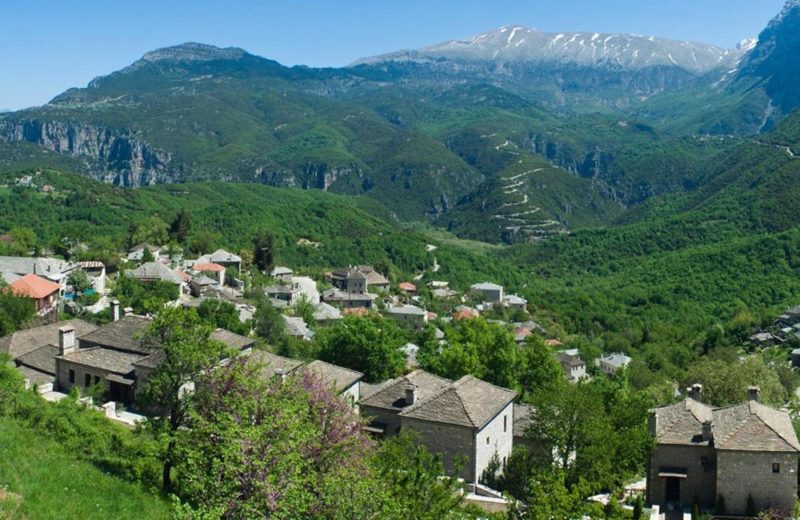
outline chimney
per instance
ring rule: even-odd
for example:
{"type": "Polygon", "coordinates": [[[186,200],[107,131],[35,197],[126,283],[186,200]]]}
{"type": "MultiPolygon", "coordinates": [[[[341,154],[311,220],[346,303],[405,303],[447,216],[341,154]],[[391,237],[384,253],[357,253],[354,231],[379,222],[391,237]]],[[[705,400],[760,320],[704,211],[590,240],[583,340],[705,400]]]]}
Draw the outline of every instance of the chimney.
{"type": "Polygon", "coordinates": [[[712,441],[712,421],[704,421],[702,424],[702,435],[703,441],[712,441]]]}
{"type": "Polygon", "coordinates": [[[274,371],[275,376],[279,378],[281,382],[285,381],[287,377],[285,370],[282,368],[275,368],[274,371]]]}
{"type": "Polygon", "coordinates": [[[760,399],[760,387],[758,386],[749,386],[748,389],[748,400],[750,401],[754,401],[758,402],[760,399]]]}
{"type": "Polygon", "coordinates": [[[410,406],[416,403],[416,391],[417,387],[413,384],[409,383],[405,386],[405,401],[407,406],[410,406]]]}
{"type": "Polygon", "coordinates": [[[702,402],[702,396],[703,388],[702,384],[696,383],[690,387],[689,392],[689,397],[698,402],[702,402]]]}
{"type": "Polygon", "coordinates": [[[117,300],[111,300],[110,304],[111,306],[111,311],[112,321],[118,321],[120,318],[120,302],[117,300]]]}
{"type": "Polygon", "coordinates": [[[75,351],[75,329],[71,326],[66,326],[59,329],[58,345],[59,349],[59,354],[63,356],[71,353],[75,351]]]}
{"type": "Polygon", "coordinates": [[[650,412],[648,424],[649,428],[650,435],[656,436],[658,428],[658,417],[657,412],[653,410],[650,412]]]}

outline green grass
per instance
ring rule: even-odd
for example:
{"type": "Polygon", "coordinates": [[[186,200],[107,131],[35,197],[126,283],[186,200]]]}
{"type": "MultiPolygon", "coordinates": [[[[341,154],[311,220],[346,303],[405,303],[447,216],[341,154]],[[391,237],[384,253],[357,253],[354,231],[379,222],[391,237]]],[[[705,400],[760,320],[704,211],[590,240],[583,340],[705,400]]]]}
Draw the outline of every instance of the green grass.
{"type": "Polygon", "coordinates": [[[84,518],[145,519],[169,518],[168,503],[144,490],[138,485],[108,474],[90,463],[81,461],[65,451],[56,443],[45,438],[33,431],[17,425],[7,419],[0,418],[0,518],[51,519],[84,518]]]}

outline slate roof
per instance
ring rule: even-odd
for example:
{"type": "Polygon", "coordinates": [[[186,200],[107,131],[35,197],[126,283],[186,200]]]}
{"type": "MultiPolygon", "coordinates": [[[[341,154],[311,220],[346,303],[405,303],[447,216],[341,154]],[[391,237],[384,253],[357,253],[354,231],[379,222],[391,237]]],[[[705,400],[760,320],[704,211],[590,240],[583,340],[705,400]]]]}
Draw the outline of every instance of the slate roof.
{"type": "Polygon", "coordinates": [[[768,407],[756,401],[749,401],[733,406],[714,410],[712,428],[715,448],[724,450],[785,452],[800,452],[800,445],[788,413],[768,407]]]}
{"type": "Polygon", "coordinates": [[[417,400],[423,400],[439,392],[450,385],[450,381],[422,370],[416,370],[404,376],[389,380],[368,390],[362,397],[360,404],[373,407],[399,411],[405,407],[405,389],[408,384],[416,385],[417,400]]]}
{"type": "Polygon", "coordinates": [[[217,329],[211,333],[210,338],[222,342],[228,347],[237,350],[242,350],[255,344],[255,340],[232,332],[224,329],[217,329]]]}
{"type": "Polygon", "coordinates": [[[287,334],[293,337],[297,337],[309,339],[314,336],[314,331],[310,330],[302,317],[297,317],[283,316],[285,322],[287,334]]]}
{"type": "Polygon", "coordinates": [[[139,280],[146,281],[161,280],[179,285],[183,282],[183,278],[179,275],[160,262],[155,261],[144,263],[136,269],[126,271],[126,275],[139,280]]]}
{"type": "Polygon", "coordinates": [[[656,425],[656,437],[659,444],[682,445],[709,445],[708,441],[704,441],[702,437],[702,422],[713,420],[713,408],[693,399],[688,398],[680,402],[654,409],[657,418],[656,425]]]}
{"type": "Polygon", "coordinates": [[[800,452],[800,446],[790,418],[787,412],[771,408],[756,401],[748,401],[737,405],[716,409],[687,397],[679,403],[653,409],[656,416],[656,436],[659,444],[710,445],[702,439],[702,424],[706,421],[711,421],[713,445],[716,449],[743,451],[780,452],[800,452]]]}
{"type": "Polygon", "coordinates": [[[81,342],[90,342],[93,344],[139,353],[147,354],[151,351],[141,345],[141,338],[151,323],[150,319],[137,316],[125,316],[119,320],[107,324],[91,332],[80,337],[81,342]]]}
{"type": "Polygon", "coordinates": [[[321,302],[315,306],[314,318],[318,321],[331,320],[341,319],[342,315],[341,311],[335,307],[324,302],[321,302]]]}
{"type": "Polygon", "coordinates": [[[59,357],[59,358],[83,365],[124,375],[128,374],[134,370],[134,364],[146,357],[141,354],[127,352],[100,347],[80,349],[76,351],[59,357]]]}
{"type": "Polygon", "coordinates": [[[198,262],[225,263],[240,263],[242,260],[240,256],[231,253],[222,249],[218,249],[218,250],[211,254],[202,256],[198,260],[198,262]]]}
{"type": "Polygon", "coordinates": [[[263,364],[263,368],[261,372],[266,378],[272,378],[275,374],[276,369],[281,369],[287,374],[293,371],[303,364],[303,362],[274,354],[269,352],[259,350],[251,352],[249,360],[263,364]]]}
{"type": "Polygon", "coordinates": [[[273,277],[289,275],[293,274],[293,270],[287,267],[281,266],[277,266],[271,271],[270,276],[273,277]]]}
{"type": "Polygon", "coordinates": [[[56,372],[55,357],[59,355],[59,347],[52,345],[47,345],[27,353],[17,358],[16,363],[41,372],[55,376],[56,372]]]}
{"type": "Polygon", "coordinates": [[[43,384],[55,382],[55,375],[47,373],[25,366],[17,366],[17,371],[21,374],[23,378],[28,379],[33,384],[43,384]]]}
{"type": "Polygon", "coordinates": [[[568,350],[566,351],[556,353],[556,357],[559,362],[562,366],[573,367],[578,367],[586,364],[579,356],[577,351],[568,350]]]}
{"type": "Polygon", "coordinates": [[[412,305],[402,305],[400,306],[390,306],[387,311],[388,314],[403,315],[426,316],[426,311],[416,306],[412,305]]]}
{"type": "Polygon", "coordinates": [[[497,291],[502,290],[502,286],[489,282],[483,282],[481,283],[477,283],[472,285],[470,290],[477,291],[497,291]]]}
{"type": "Polygon", "coordinates": [[[600,360],[601,362],[612,367],[616,369],[626,366],[630,363],[632,359],[628,356],[620,353],[614,353],[601,357],[600,360]]]}
{"type": "Polygon", "coordinates": [[[399,415],[405,417],[428,421],[445,423],[480,429],[511,403],[517,394],[512,390],[501,388],[471,376],[467,375],[446,387],[438,393],[426,399],[421,399],[411,406],[403,410],[399,415]]]}
{"type": "Polygon", "coordinates": [[[59,329],[66,326],[71,326],[75,329],[76,339],[97,329],[97,326],[78,319],[75,319],[21,330],[0,338],[0,353],[6,353],[13,359],[44,346],[49,345],[55,345],[58,343],[59,329]]]}
{"type": "Polygon", "coordinates": [[[76,268],[78,265],[60,259],[43,257],[31,258],[33,257],[27,257],[0,256],[0,273],[12,273],[21,276],[28,274],[35,274],[52,279],[61,278],[63,274],[76,268]]]}
{"type": "Polygon", "coordinates": [[[13,291],[15,295],[38,300],[46,297],[60,290],[60,285],[34,274],[28,274],[9,285],[9,288],[13,291]]]}
{"type": "Polygon", "coordinates": [[[326,384],[333,386],[339,391],[343,391],[351,387],[363,378],[364,374],[360,372],[352,370],[325,362],[320,360],[315,360],[306,365],[307,369],[316,373],[321,377],[326,384]]]}

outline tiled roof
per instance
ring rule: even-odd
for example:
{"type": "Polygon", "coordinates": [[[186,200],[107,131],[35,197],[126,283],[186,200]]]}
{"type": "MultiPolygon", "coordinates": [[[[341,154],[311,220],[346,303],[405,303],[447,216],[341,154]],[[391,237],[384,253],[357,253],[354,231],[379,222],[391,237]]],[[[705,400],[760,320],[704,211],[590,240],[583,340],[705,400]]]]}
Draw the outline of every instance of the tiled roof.
{"type": "Polygon", "coordinates": [[[205,255],[199,258],[197,262],[227,263],[237,263],[241,262],[241,257],[230,252],[220,249],[209,255],[205,255]]]}
{"type": "Polygon", "coordinates": [[[426,316],[426,311],[420,308],[413,305],[402,305],[400,306],[391,306],[387,309],[388,314],[407,315],[426,316]]]}
{"type": "Polygon", "coordinates": [[[400,416],[428,421],[439,422],[480,429],[512,402],[516,395],[514,391],[496,386],[471,376],[467,375],[443,389],[440,393],[419,401],[401,412],[400,416]]]}
{"type": "Polygon", "coordinates": [[[349,388],[363,378],[363,373],[335,365],[320,360],[316,360],[306,365],[307,369],[316,373],[321,377],[326,384],[333,386],[339,391],[343,391],[349,388]]]}
{"type": "Polygon", "coordinates": [[[213,272],[217,273],[220,272],[225,271],[225,267],[219,264],[214,263],[210,262],[208,263],[197,263],[193,265],[192,269],[199,272],[213,272]]]}
{"type": "Polygon", "coordinates": [[[57,345],[59,336],[59,329],[66,326],[72,326],[75,330],[76,337],[79,338],[97,329],[97,326],[78,319],[70,320],[22,330],[0,338],[0,352],[8,354],[13,359],[44,346],[49,345],[57,345]]]}
{"type": "Polygon", "coordinates": [[[405,406],[405,387],[410,384],[416,386],[417,400],[425,399],[435,394],[450,385],[450,381],[422,370],[416,370],[404,376],[389,380],[371,389],[363,394],[360,403],[367,406],[401,411],[405,406]]]}
{"type": "Polygon", "coordinates": [[[183,278],[160,262],[148,262],[143,264],[136,269],[127,271],[126,275],[139,280],[146,281],[158,280],[170,282],[178,285],[183,282],[183,278]]]}
{"type": "Polygon", "coordinates": [[[708,441],[703,441],[702,434],[702,422],[713,421],[713,409],[707,405],[690,398],[688,398],[680,402],[655,409],[656,419],[656,437],[659,443],[664,444],[693,445],[707,445],[708,441]]]}
{"type": "Polygon", "coordinates": [[[60,285],[33,274],[28,274],[8,286],[18,296],[34,299],[42,299],[60,290],[60,285]]]}
{"type": "Polygon", "coordinates": [[[777,451],[800,452],[800,445],[788,413],[770,408],[756,401],[749,401],[738,405],[714,410],[713,415],[713,428],[714,444],[717,449],[744,451],[777,451]]]}
{"type": "Polygon", "coordinates": [[[55,382],[55,376],[26,366],[18,366],[17,369],[24,378],[29,380],[33,384],[37,384],[37,385],[55,382]]]}
{"type": "Polygon", "coordinates": [[[502,289],[502,286],[489,282],[484,282],[480,283],[472,284],[471,289],[475,291],[497,291],[502,289]]]}
{"type": "Polygon", "coordinates": [[[53,279],[56,276],[75,269],[77,265],[66,261],[54,258],[38,257],[39,258],[23,257],[0,256],[0,273],[13,273],[22,276],[26,274],[35,274],[53,279]]]}
{"type": "Polygon", "coordinates": [[[242,350],[255,344],[255,340],[232,332],[224,329],[217,329],[209,335],[213,339],[221,342],[231,349],[242,350]]]}
{"type": "Polygon", "coordinates": [[[398,283],[398,288],[404,291],[409,292],[416,292],[417,290],[416,286],[413,284],[409,282],[403,282],[399,284],[398,283]]]}
{"type": "Polygon", "coordinates": [[[52,345],[48,345],[39,348],[17,358],[15,362],[19,365],[23,365],[36,370],[55,376],[56,371],[55,362],[55,358],[59,353],[59,347],[52,345]]]}
{"type": "Polygon", "coordinates": [[[143,359],[143,355],[100,347],[95,348],[79,349],[74,352],[58,357],[66,360],[86,366],[92,367],[124,375],[133,371],[135,363],[143,359]]]}
{"type": "Polygon", "coordinates": [[[270,276],[274,277],[284,275],[288,275],[293,274],[293,270],[287,267],[279,266],[277,266],[271,271],[270,276]]]}
{"type": "Polygon", "coordinates": [[[81,337],[81,341],[103,346],[145,354],[150,353],[149,349],[141,345],[141,339],[152,322],[150,319],[137,316],[125,316],[119,320],[107,324],[81,337]]]}
{"type": "Polygon", "coordinates": [[[342,319],[342,314],[340,310],[335,307],[323,302],[321,302],[315,306],[314,318],[318,321],[331,320],[342,319]]]}
{"type": "Polygon", "coordinates": [[[290,373],[303,364],[303,362],[281,356],[265,351],[257,350],[250,353],[249,361],[263,364],[262,374],[267,378],[274,377],[276,369],[282,370],[286,373],[290,373]]]}

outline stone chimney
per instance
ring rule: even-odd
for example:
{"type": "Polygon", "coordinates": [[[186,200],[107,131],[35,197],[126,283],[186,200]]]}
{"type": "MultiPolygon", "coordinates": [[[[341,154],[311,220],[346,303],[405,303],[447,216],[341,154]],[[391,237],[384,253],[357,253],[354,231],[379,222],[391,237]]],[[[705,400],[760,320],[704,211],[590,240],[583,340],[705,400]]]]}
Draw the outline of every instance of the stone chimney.
{"type": "Polygon", "coordinates": [[[751,401],[757,401],[757,403],[760,399],[760,387],[758,386],[749,386],[748,389],[748,400],[751,401]]]}
{"type": "Polygon", "coordinates": [[[110,304],[111,310],[112,321],[118,321],[120,318],[120,302],[117,300],[111,300],[110,304]]]}
{"type": "Polygon", "coordinates": [[[287,377],[286,371],[282,368],[275,368],[274,371],[275,376],[279,378],[281,382],[285,381],[287,377]]]}
{"type": "Polygon", "coordinates": [[[703,388],[702,384],[696,383],[689,388],[688,392],[688,396],[694,400],[702,403],[702,397],[703,388]]]}
{"type": "Polygon", "coordinates": [[[410,406],[416,403],[416,392],[417,388],[415,384],[408,383],[405,387],[405,402],[407,406],[410,406]]]}
{"type": "Polygon", "coordinates": [[[74,352],[76,348],[75,343],[75,329],[71,326],[65,326],[59,329],[58,345],[59,349],[59,354],[63,356],[74,352]]]}
{"type": "Polygon", "coordinates": [[[657,412],[654,410],[650,411],[648,423],[649,431],[651,435],[656,436],[658,429],[658,417],[657,412]]]}
{"type": "Polygon", "coordinates": [[[704,421],[702,424],[702,437],[704,441],[711,441],[713,436],[712,431],[712,421],[704,421]]]}

